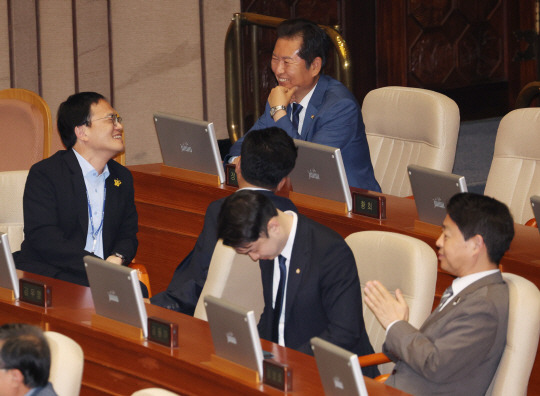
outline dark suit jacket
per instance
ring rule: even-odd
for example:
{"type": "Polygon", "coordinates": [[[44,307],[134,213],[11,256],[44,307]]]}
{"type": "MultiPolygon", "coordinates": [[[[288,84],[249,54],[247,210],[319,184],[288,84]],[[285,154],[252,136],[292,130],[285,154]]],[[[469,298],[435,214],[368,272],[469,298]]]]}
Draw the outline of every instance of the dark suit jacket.
{"type": "MultiPolygon", "coordinates": [[[[298,222],[288,274],[285,305],[285,322],[284,337],[286,346],[308,354],[313,354],[310,345],[310,338],[317,336],[360,355],[374,353],[365,329],[362,308],[361,290],[355,260],[352,252],[342,237],[332,230],[298,214],[298,222]]],[[[272,304],[272,292],[274,260],[260,260],[260,264],[265,305],[258,327],[260,338],[271,340],[273,311],[272,304]]],[[[364,375],[373,376],[379,374],[375,366],[362,371],[364,375]]]]}
{"type": "MultiPolygon", "coordinates": [[[[257,130],[277,126],[284,130],[293,138],[340,148],[349,185],[374,191],[381,192],[380,186],[375,178],[363,121],[360,108],[355,98],[343,84],[323,74],[320,77],[316,87],[307,107],[301,135],[294,130],[289,116],[283,117],[276,123],[270,115],[270,107],[267,102],[265,112],[250,130],[257,130]]],[[[232,147],[226,161],[232,156],[239,156],[243,139],[241,137],[232,147]]]]}
{"type": "MultiPolygon", "coordinates": [[[[204,284],[206,280],[211,259],[217,240],[217,223],[220,210],[225,198],[222,198],[211,203],[208,207],[205,216],[203,229],[197,240],[194,248],[178,266],[175,271],[172,279],[166,291],[157,294],[150,299],[153,304],[190,315],[193,315],[204,284]]],[[[277,208],[282,211],[291,210],[297,212],[295,205],[289,199],[276,195],[268,190],[256,190],[269,197],[277,208]]]]}
{"type": "MultiPolygon", "coordinates": [[[[14,255],[17,268],[23,270],[87,286],[88,282],[82,258],[89,253],[85,249],[88,227],[88,211],[86,190],[81,168],[73,151],[62,150],[52,156],[33,165],[29,172],[23,199],[25,239],[22,244],[21,251],[14,255]]],[[[107,164],[111,175],[106,180],[106,197],[103,230],[103,245],[105,258],[115,252],[123,254],[127,264],[134,258],[137,248],[138,219],[134,201],[133,177],[128,169],[111,159],[107,164]]]]}
{"type": "Polygon", "coordinates": [[[383,350],[396,364],[394,372],[385,383],[414,395],[484,395],[489,386],[497,368],[505,345],[508,319],[508,289],[499,272],[481,279],[468,286],[440,311],[434,311],[418,331],[405,321],[396,322],[388,332],[383,350]]]}

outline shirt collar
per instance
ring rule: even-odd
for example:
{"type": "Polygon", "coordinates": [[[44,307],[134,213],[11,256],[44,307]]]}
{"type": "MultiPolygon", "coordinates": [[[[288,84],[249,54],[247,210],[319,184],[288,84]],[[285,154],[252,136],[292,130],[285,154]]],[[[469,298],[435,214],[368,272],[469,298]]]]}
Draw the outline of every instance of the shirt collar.
{"type": "Polygon", "coordinates": [[[286,259],[290,261],[296,232],[297,228],[298,217],[296,213],[292,211],[285,211],[284,213],[293,217],[293,220],[289,234],[286,244],[281,253],[281,255],[285,257],[286,259]]]}
{"type": "Polygon", "coordinates": [[[495,270],[490,270],[474,273],[463,277],[457,278],[453,281],[452,286],[452,290],[454,296],[458,294],[467,287],[480,279],[493,274],[499,272],[499,269],[493,269],[495,270]]]}
{"type": "MultiPolygon", "coordinates": [[[[82,171],[82,173],[84,177],[93,176],[98,177],[97,172],[93,166],[82,156],[73,148],[72,147],[73,152],[74,152],[82,171]]],[[[102,174],[105,180],[109,175],[108,165],[106,164],[102,174]]]]}

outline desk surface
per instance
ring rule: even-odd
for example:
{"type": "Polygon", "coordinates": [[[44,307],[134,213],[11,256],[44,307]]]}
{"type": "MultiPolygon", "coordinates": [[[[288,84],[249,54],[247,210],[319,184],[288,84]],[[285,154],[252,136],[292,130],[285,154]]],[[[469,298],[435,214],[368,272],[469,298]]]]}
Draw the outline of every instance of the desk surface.
{"type": "MultiPolygon", "coordinates": [[[[52,287],[52,307],[44,308],[17,301],[0,301],[0,317],[2,323],[23,322],[35,324],[46,330],[56,331],[71,337],[82,346],[85,357],[85,363],[81,395],[129,395],[136,390],[148,387],[162,387],[181,394],[212,395],[283,395],[283,392],[263,384],[239,380],[215,371],[201,363],[209,361],[214,351],[208,324],[204,321],[148,304],[146,308],[149,316],[155,316],[177,324],[179,329],[178,348],[171,349],[151,342],[126,338],[92,327],[90,318],[95,313],[89,288],[21,271],[18,276],[41,281],[52,287]]],[[[276,360],[289,365],[293,371],[293,394],[304,395],[324,395],[313,357],[262,340],[262,348],[273,353],[276,360]]],[[[370,395],[405,395],[405,393],[366,378],[366,385],[370,395]]]]}
{"type": "MultiPolygon", "coordinates": [[[[183,179],[180,174],[174,175],[169,172],[162,172],[161,164],[129,166],[134,178],[135,197],[139,218],[139,246],[136,261],[146,264],[151,280],[153,294],[165,290],[179,262],[191,251],[202,228],[206,208],[212,201],[229,195],[237,189],[222,185],[209,185],[183,179]]],[[[296,202],[299,212],[333,229],[344,237],[354,232],[369,230],[380,230],[406,234],[423,240],[436,250],[435,243],[439,232],[436,227],[434,232],[421,230],[417,223],[417,215],[414,200],[386,195],[387,219],[379,220],[350,213],[336,213],[318,209],[296,202]]],[[[540,235],[538,229],[515,224],[516,235],[509,250],[502,259],[501,266],[502,271],[518,274],[530,280],[540,288],[540,235]]],[[[540,358],[538,353],[529,384],[529,394],[540,394],[540,358]]],[[[439,269],[436,288],[435,305],[446,288],[454,277],[439,269]]]]}

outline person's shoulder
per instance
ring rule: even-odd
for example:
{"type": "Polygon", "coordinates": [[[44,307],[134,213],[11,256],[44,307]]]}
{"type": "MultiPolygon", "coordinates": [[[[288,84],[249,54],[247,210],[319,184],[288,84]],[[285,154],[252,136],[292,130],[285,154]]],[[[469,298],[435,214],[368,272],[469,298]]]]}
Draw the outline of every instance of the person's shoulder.
{"type": "Polygon", "coordinates": [[[52,169],[63,166],[64,160],[69,153],[69,151],[65,150],[60,150],[56,152],[56,153],[49,157],[39,161],[31,166],[30,171],[43,171],[48,169],[52,169]]]}
{"type": "Polygon", "coordinates": [[[348,103],[352,106],[359,107],[358,101],[356,99],[354,95],[350,92],[348,88],[339,81],[333,78],[323,74],[319,79],[319,83],[324,90],[325,104],[348,103]]]}
{"type": "Polygon", "coordinates": [[[340,243],[345,243],[344,239],[337,232],[330,228],[307,217],[301,214],[298,214],[298,229],[304,228],[313,230],[315,236],[324,239],[328,240],[328,242],[333,241],[340,243]]]}

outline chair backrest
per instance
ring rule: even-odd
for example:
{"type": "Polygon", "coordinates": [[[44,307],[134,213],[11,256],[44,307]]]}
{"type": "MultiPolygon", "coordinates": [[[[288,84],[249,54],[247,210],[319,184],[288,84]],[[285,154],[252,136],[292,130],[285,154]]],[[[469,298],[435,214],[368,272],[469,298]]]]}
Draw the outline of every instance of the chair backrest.
{"type": "Polygon", "coordinates": [[[0,91],[0,122],[2,126],[0,133],[0,171],[29,169],[36,162],[50,155],[50,151],[52,128],[52,121],[50,109],[46,102],[34,92],[23,89],[12,88],[0,91]]]}
{"type": "Polygon", "coordinates": [[[380,185],[383,193],[401,196],[407,196],[412,194],[407,171],[407,165],[415,164],[451,173],[453,167],[460,122],[459,108],[453,100],[442,94],[428,90],[416,88],[389,86],[370,91],[363,100],[362,111],[370,153],[376,178],[380,185]]]}
{"type": "Polygon", "coordinates": [[[506,345],[498,368],[486,395],[491,396],[504,396],[508,395],[523,396],[527,395],[527,386],[536,355],[540,334],[540,291],[532,282],[520,276],[509,273],[502,273],[503,277],[509,287],[509,315],[506,345]]]}
{"type": "MultiPolygon", "coordinates": [[[[345,240],[353,252],[356,262],[362,288],[362,298],[364,298],[364,286],[367,281],[378,280],[389,290],[393,293],[397,288],[401,290],[409,306],[409,323],[419,328],[432,311],[437,273],[437,257],[433,249],[423,241],[406,235],[382,231],[363,231],[349,235],[345,240]]],[[[375,352],[380,352],[386,336],[385,331],[367,305],[363,303],[363,311],[365,327],[375,352]]],[[[382,374],[389,372],[394,364],[387,364],[379,367],[382,374]]]]}
{"type": "Polygon", "coordinates": [[[177,394],[161,388],[147,388],[135,392],[130,396],[180,396],[177,394]]]}
{"type": "Polygon", "coordinates": [[[497,199],[508,205],[516,223],[524,224],[533,217],[530,201],[530,195],[540,195],[540,108],[524,108],[512,111],[503,117],[499,125],[496,138],[493,158],[488,176],[484,193],[497,199]]]}
{"type": "Polygon", "coordinates": [[[210,264],[207,278],[194,312],[194,317],[205,320],[207,320],[206,311],[204,305],[204,296],[211,295],[219,298],[223,298],[233,303],[254,311],[257,322],[264,308],[261,274],[258,262],[253,261],[246,255],[238,254],[233,248],[223,245],[222,240],[218,240],[210,264]]]}
{"type": "Polygon", "coordinates": [[[78,396],[80,391],[84,362],[84,356],[83,351],[79,344],[72,339],[60,333],[49,331],[44,333],[49,345],[51,352],[51,367],[49,380],[53,385],[58,396],[78,396]]]}
{"type": "Polygon", "coordinates": [[[19,250],[24,237],[23,229],[24,225],[23,212],[23,195],[28,172],[26,169],[21,171],[10,171],[0,172],[0,232],[7,234],[12,252],[19,250]]]}

